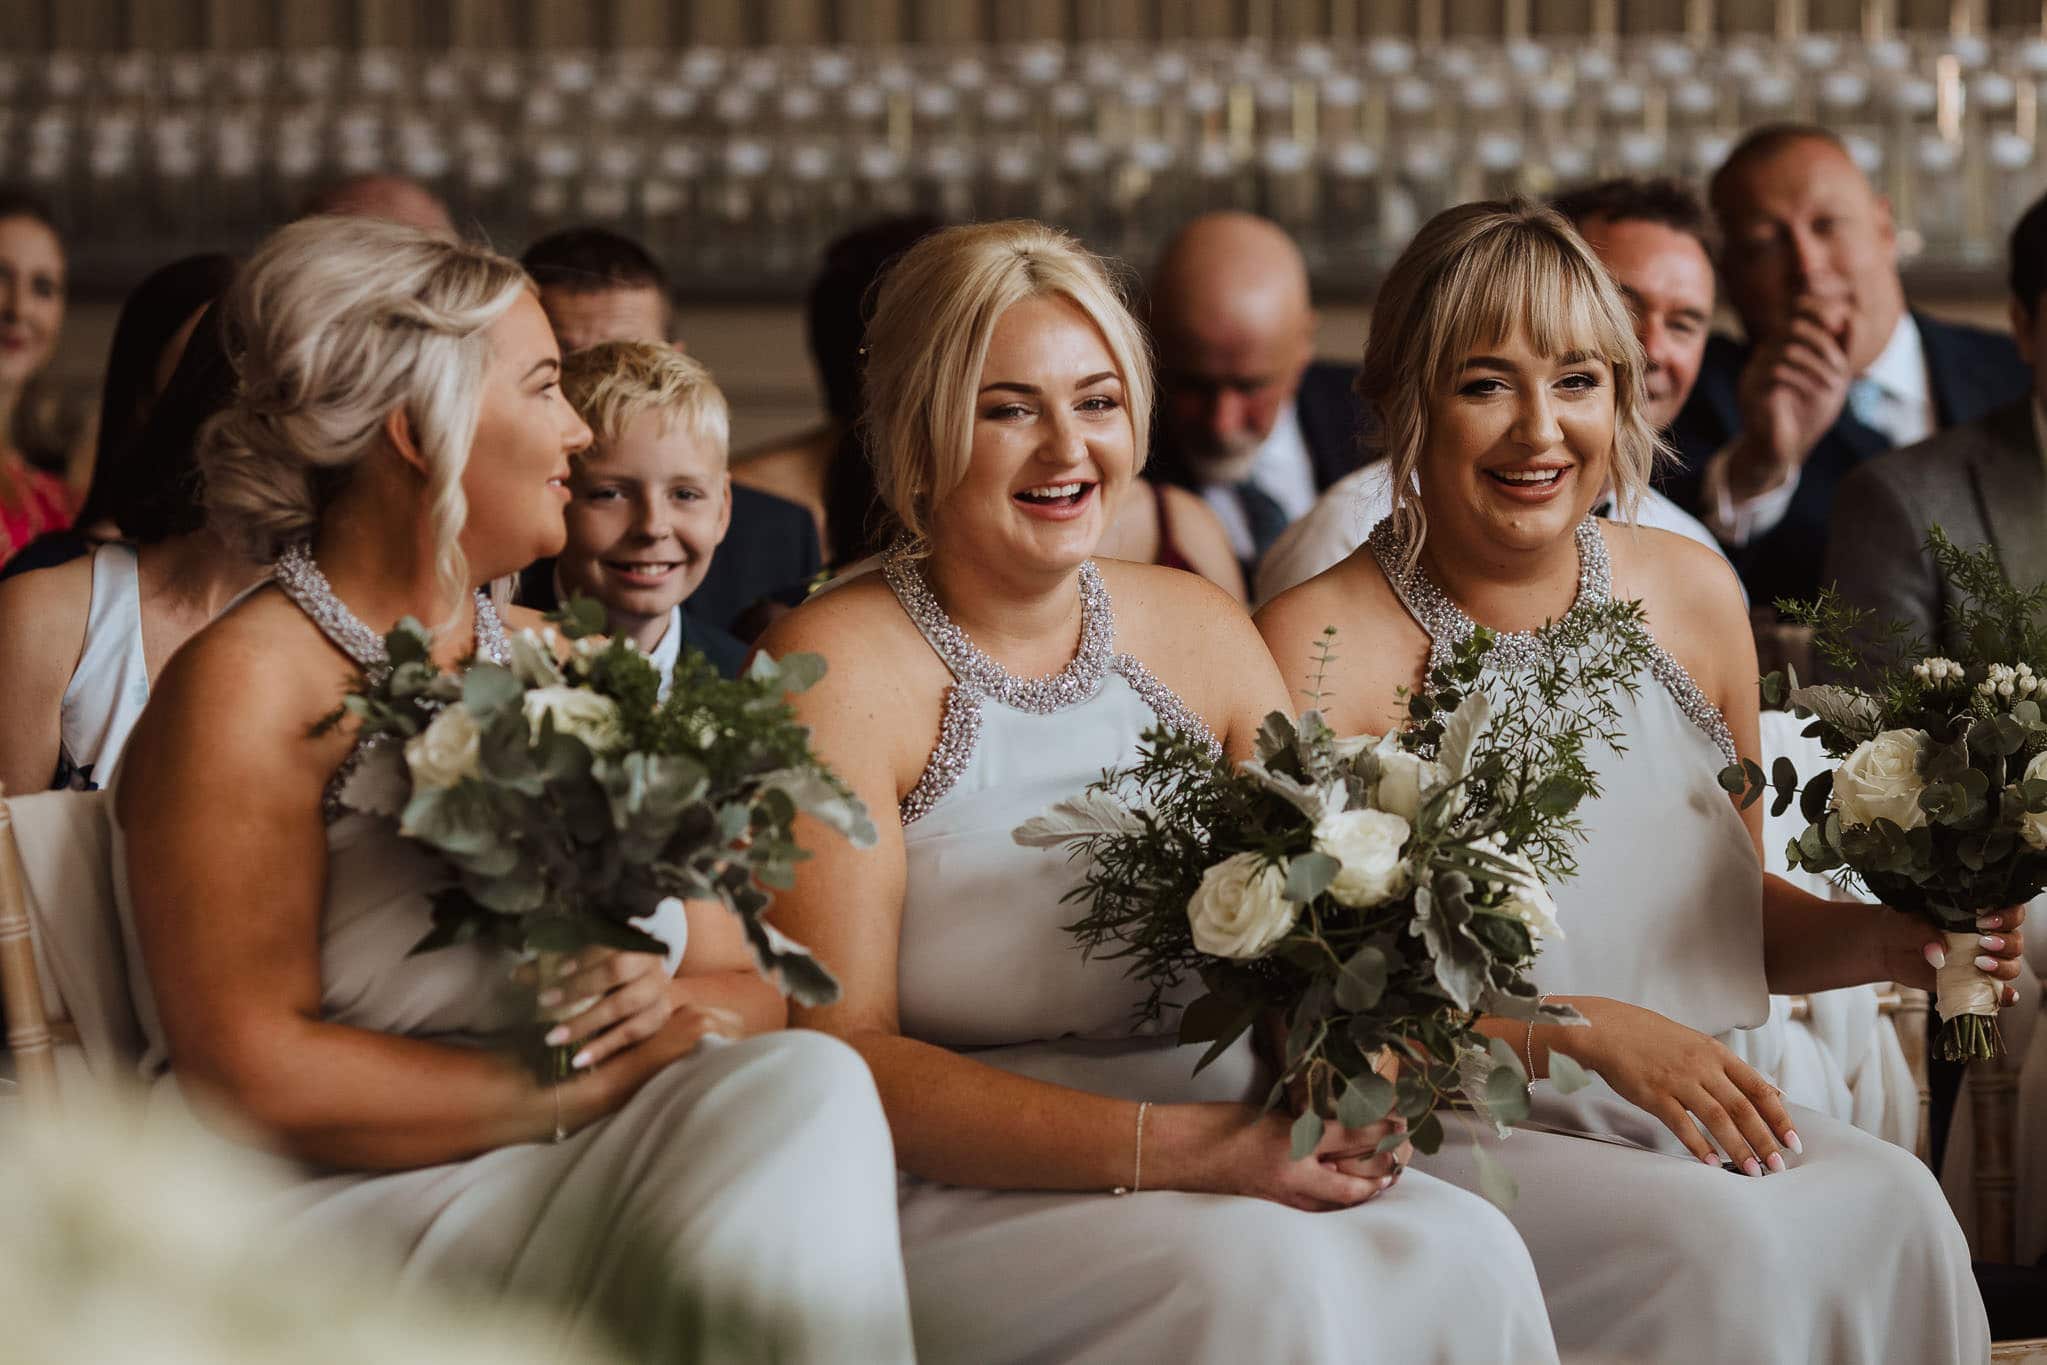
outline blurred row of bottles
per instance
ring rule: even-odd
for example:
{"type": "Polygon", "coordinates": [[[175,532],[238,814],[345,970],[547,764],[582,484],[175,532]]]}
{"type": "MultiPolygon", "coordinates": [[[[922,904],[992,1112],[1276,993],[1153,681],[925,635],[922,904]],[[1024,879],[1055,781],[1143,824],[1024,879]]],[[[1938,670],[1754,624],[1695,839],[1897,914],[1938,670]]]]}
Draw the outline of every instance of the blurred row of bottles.
{"type": "Polygon", "coordinates": [[[644,239],[688,290],[774,294],[802,285],[826,240],[866,217],[915,208],[953,218],[1028,215],[1068,224],[1100,249],[1143,262],[1183,218],[1210,207],[1244,207],[1271,215],[1299,235],[1322,284],[1339,292],[1363,290],[1426,216],[1455,201],[1517,191],[1538,194],[1610,174],[1705,176],[1744,129],[1775,120],[1817,121],[1839,132],[1894,206],[1909,261],[1945,271],[1994,272],[2008,225],[2047,182],[2040,137],[2047,41],[2033,34],[1754,35],[1703,42],[1676,37],[1426,44],[1392,36],[1353,42],[943,45],[458,53],[391,49],[82,54],[0,59],[0,180],[26,182],[52,200],[71,229],[81,267],[119,277],[177,251],[244,246],[333,179],[380,170],[414,176],[445,197],[461,220],[511,249],[563,223],[604,221],[644,239]]]}

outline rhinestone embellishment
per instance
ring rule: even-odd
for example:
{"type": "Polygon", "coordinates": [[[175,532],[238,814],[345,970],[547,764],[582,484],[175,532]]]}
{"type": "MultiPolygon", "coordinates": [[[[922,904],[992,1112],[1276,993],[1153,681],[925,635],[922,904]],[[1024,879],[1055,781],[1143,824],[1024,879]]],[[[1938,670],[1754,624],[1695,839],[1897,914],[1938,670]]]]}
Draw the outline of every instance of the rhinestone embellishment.
{"type": "Polygon", "coordinates": [[[1072,660],[1060,672],[1037,679],[1018,678],[987,655],[945,614],[916,562],[894,549],[883,558],[882,571],[888,586],[956,680],[948,691],[938,741],[917,783],[899,804],[899,819],[905,828],[929,812],[956,783],[972,758],[981,732],[983,699],[1031,714],[1048,715],[1094,698],[1111,672],[1123,677],[1165,726],[1195,737],[1220,753],[1220,745],[1201,718],[1133,656],[1114,653],[1114,624],[1110,597],[1092,560],[1082,563],[1079,573],[1081,616],[1080,644],[1072,660]]]}
{"type": "MultiPolygon", "coordinates": [[[[1367,541],[1384,574],[1402,604],[1430,638],[1429,669],[1448,663],[1455,648],[1473,633],[1476,624],[1417,564],[1406,568],[1407,548],[1389,516],[1375,525],[1367,541]]],[[[1679,661],[1652,638],[1648,641],[1652,676],[1668,692],[1678,707],[1716,746],[1729,764],[1738,760],[1735,746],[1723,714],[1706,696],[1679,661]]],[[[1611,561],[1596,519],[1588,515],[1573,533],[1580,559],[1578,589],[1570,611],[1603,604],[1612,598],[1611,561]]],[[[1532,667],[1548,656],[1543,631],[1496,632],[1496,645],[1488,657],[1488,667],[1505,672],[1532,667]]]]}

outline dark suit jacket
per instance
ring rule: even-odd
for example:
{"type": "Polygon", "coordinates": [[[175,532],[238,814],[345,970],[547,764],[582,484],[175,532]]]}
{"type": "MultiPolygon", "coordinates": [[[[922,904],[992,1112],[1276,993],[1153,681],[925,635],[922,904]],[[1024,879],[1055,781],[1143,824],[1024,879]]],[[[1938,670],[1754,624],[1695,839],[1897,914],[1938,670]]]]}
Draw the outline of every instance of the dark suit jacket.
{"type": "MultiPolygon", "coordinates": [[[[1812,598],[1821,586],[1828,529],[1837,486],[1849,471],[1889,449],[1888,441],[1844,412],[1807,458],[1789,512],[1780,524],[1730,554],[1754,602],[1769,603],[1783,597],[1812,598]]],[[[1975,328],[1945,323],[1914,312],[1921,336],[1939,430],[1969,422],[2028,391],[2031,378],[2009,337],[1975,328]]],[[[1665,491],[1687,510],[1701,516],[1700,473],[1706,461],[1739,432],[1737,385],[1751,348],[1722,335],[1710,339],[1697,384],[1669,433],[1681,461],[1664,479],[1665,491]]]]}
{"type": "MultiPolygon", "coordinates": [[[[1930,648],[1950,655],[1960,648],[1946,620],[1956,595],[1924,547],[1929,529],[1937,525],[1961,549],[1993,545],[2007,580],[2024,589],[2047,580],[2047,474],[2036,439],[2031,395],[1916,445],[1887,453],[1848,473],[1837,491],[1824,573],[1847,602],[1870,612],[1877,622],[1898,620],[1930,648]]],[[[1873,632],[1861,642],[1865,657],[1874,664],[1881,638],[1873,632]]]]}
{"type": "MultiPolygon", "coordinates": [[[[1318,360],[1311,363],[1304,374],[1295,399],[1296,413],[1313,466],[1317,490],[1323,490],[1365,462],[1360,446],[1361,410],[1352,389],[1357,369],[1351,364],[1318,360]]],[[[1165,433],[1161,423],[1153,421],[1153,454],[1146,471],[1148,477],[1198,490],[1198,484],[1165,433]]]]}
{"type": "Polygon", "coordinates": [[[732,485],[732,516],[727,536],[717,550],[705,579],[687,601],[688,612],[702,621],[745,636],[739,619],[764,598],[792,606],[800,604],[823,566],[815,520],[806,509],[785,499],[736,483],[732,485]]]}
{"type": "MultiPolygon", "coordinates": [[[[726,630],[695,617],[686,605],[681,617],[683,649],[693,648],[701,652],[724,678],[736,678],[747,657],[748,647],[726,630]]],[[[519,604],[544,612],[551,611],[560,605],[556,587],[554,558],[547,558],[535,562],[521,572],[515,596],[519,604]]],[[[692,604],[697,598],[693,594],[689,600],[692,604]]]]}

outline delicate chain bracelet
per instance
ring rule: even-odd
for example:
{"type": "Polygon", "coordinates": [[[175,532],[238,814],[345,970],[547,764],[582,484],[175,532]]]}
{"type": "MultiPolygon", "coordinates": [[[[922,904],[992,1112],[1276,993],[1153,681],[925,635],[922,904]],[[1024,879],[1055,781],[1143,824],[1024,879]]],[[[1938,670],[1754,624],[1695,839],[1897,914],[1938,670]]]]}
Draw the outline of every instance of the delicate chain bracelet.
{"type": "Polygon", "coordinates": [[[1112,1188],[1111,1195],[1120,1196],[1140,1191],[1142,1187],[1142,1170],[1143,1138],[1146,1114],[1151,1105],[1149,1101],[1139,1103],[1136,1121],[1136,1136],[1133,1180],[1130,1186],[1117,1186],[1112,1188]]]}
{"type": "Polygon", "coordinates": [[[1538,1015],[1532,1016],[1528,1023],[1524,1041],[1524,1053],[1527,1069],[1527,1090],[1532,1093],[1536,1077],[1532,1048],[1533,1030],[1541,1007],[1549,997],[1549,993],[1545,993],[1538,998],[1538,1015]]]}

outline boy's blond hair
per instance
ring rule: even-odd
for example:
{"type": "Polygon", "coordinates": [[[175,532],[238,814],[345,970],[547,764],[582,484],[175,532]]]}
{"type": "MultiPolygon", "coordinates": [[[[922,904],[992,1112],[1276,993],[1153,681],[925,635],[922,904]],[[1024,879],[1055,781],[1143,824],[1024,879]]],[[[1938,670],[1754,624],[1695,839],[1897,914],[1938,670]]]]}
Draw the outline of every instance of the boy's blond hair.
{"type": "Polygon", "coordinates": [[[729,411],[726,399],[702,364],[667,346],[633,341],[603,342],[569,354],[563,359],[561,382],[564,396],[593,431],[593,449],[615,442],[636,417],[651,412],[665,414],[664,431],[680,427],[692,440],[713,445],[722,459],[729,450],[729,411]]]}

